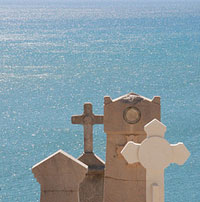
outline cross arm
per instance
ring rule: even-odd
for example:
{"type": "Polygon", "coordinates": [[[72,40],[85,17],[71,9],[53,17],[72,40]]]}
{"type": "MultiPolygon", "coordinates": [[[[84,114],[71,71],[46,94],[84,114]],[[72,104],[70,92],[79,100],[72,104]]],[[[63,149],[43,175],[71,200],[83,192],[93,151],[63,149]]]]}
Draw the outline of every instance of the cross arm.
{"type": "Polygon", "coordinates": [[[129,141],[122,150],[121,153],[122,155],[129,164],[133,164],[134,163],[139,162],[138,152],[139,150],[140,144],[138,144],[132,141],[129,141]]]}
{"type": "Polygon", "coordinates": [[[183,143],[178,143],[176,144],[172,144],[170,145],[172,150],[172,163],[175,163],[179,165],[183,165],[188,158],[189,158],[190,154],[190,153],[183,143]]]}
{"type": "Polygon", "coordinates": [[[83,124],[83,116],[77,115],[75,115],[71,117],[71,120],[72,124],[83,124]]]}
{"type": "Polygon", "coordinates": [[[95,115],[94,118],[93,123],[96,124],[103,124],[103,117],[105,116],[101,115],[95,115]]]}

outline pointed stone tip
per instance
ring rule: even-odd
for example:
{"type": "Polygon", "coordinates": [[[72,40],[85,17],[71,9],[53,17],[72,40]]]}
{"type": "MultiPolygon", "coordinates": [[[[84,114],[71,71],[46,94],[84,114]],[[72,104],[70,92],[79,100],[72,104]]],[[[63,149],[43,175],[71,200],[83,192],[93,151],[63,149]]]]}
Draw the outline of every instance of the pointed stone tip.
{"type": "Polygon", "coordinates": [[[152,100],[152,102],[157,103],[155,104],[160,104],[160,97],[158,96],[154,96],[152,100]]]}
{"type": "Polygon", "coordinates": [[[43,167],[43,165],[44,163],[49,161],[54,158],[55,159],[59,156],[61,155],[65,157],[65,158],[71,160],[69,161],[74,162],[74,164],[80,165],[84,168],[86,169],[89,167],[83,163],[75,158],[71,155],[67,153],[60,149],[61,150],[59,150],[46,158],[38,163],[32,167],[32,171],[33,173],[35,169],[39,167],[43,167]]]}
{"type": "Polygon", "coordinates": [[[38,167],[46,161],[55,156],[61,153],[64,154],[65,152],[64,151],[60,149],[60,150],[57,151],[46,158],[33,166],[32,168],[32,172],[34,172],[35,168],[37,168],[38,167]]]}
{"type": "Polygon", "coordinates": [[[165,137],[164,136],[165,132],[166,132],[166,128],[167,128],[164,124],[156,119],[153,119],[153,120],[144,126],[144,129],[147,134],[148,137],[153,136],[165,137]]]}
{"type": "Polygon", "coordinates": [[[133,92],[131,92],[126,95],[135,95],[139,96],[139,95],[133,92]]]}
{"type": "Polygon", "coordinates": [[[187,160],[190,156],[190,152],[189,151],[184,144],[180,142],[180,143],[172,145],[170,146],[172,146],[173,154],[173,163],[175,163],[179,165],[183,165],[187,160]]]}
{"type": "Polygon", "coordinates": [[[133,104],[133,105],[138,103],[144,100],[144,97],[141,96],[135,93],[130,93],[128,94],[127,94],[116,99],[115,98],[116,101],[119,100],[124,103],[129,103],[133,104]]]}
{"type": "Polygon", "coordinates": [[[71,118],[71,123],[73,124],[74,123],[74,119],[75,119],[73,115],[71,118]]]}
{"type": "Polygon", "coordinates": [[[93,104],[90,102],[86,102],[85,101],[84,106],[91,106],[93,104]]]}
{"type": "Polygon", "coordinates": [[[112,102],[111,98],[108,96],[104,96],[104,104],[108,104],[112,102]]]}

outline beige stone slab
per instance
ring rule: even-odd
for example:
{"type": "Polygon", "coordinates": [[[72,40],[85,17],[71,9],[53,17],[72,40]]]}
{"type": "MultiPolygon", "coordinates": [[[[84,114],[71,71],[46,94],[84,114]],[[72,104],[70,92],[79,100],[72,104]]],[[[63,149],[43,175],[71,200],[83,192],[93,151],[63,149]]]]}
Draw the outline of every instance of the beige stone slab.
{"type": "Polygon", "coordinates": [[[140,143],[146,138],[146,134],[144,130],[144,126],[152,120],[156,118],[160,119],[160,97],[155,97],[151,100],[142,96],[133,93],[128,94],[113,100],[108,96],[104,98],[104,130],[107,135],[106,156],[105,176],[104,191],[105,201],[108,202],[114,201],[124,202],[122,201],[131,202],[135,201],[142,202],[146,202],[146,188],[144,184],[146,185],[146,170],[139,162],[135,163],[129,165],[122,155],[121,151],[128,141],[133,141],[136,143],[140,143]],[[117,193],[113,196],[112,194],[114,186],[117,193]],[[126,194],[126,190],[132,190],[131,194],[126,194]],[[112,184],[108,183],[109,179],[113,179],[112,184]],[[140,192],[144,193],[141,195],[138,193],[140,192]],[[113,200],[110,196],[115,197],[113,200]]]}
{"type": "Polygon", "coordinates": [[[88,170],[88,166],[66,153],[61,150],[50,156],[34,166],[32,169],[35,177],[41,186],[41,198],[40,202],[52,202],[53,198],[57,198],[60,200],[57,202],[65,202],[63,201],[69,202],[73,201],[74,202],[79,202],[78,189],[79,191],[79,185],[83,180],[88,170]],[[67,198],[62,198],[65,197],[67,198]]]}
{"type": "MultiPolygon", "coordinates": [[[[145,169],[140,165],[142,164],[138,163],[132,165],[128,165],[128,164],[124,159],[120,152],[122,148],[123,148],[127,141],[127,139],[125,135],[108,135],[107,137],[106,156],[106,162],[105,175],[113,178],[125,180],[145,180],[146,178],[145,169]],[[120,148],[119,146],[120,144],[120,148]]],[[[135,138],[136,140],[138,139],[136,138],[135,138]]]]}
{"type": "Polygon", "coordinates": [[[144,181],[131,181],[119,180],[105,177],[105,190],[107,191],[104,191],[104,202],[138,202],[145,201],[146,199],[146,182],[144,181]],[[109,188],[109,189],[106,188],[110,187],[109,188]]]}
{"type": "Polygon", "coordinates": [[[43,191],[42,190],[41,195],[40,201],[43,202],[76,202],[77,200],[79,201],[78,197],[76,196],[78,196],[78,192],[70,191],[66,192],[68,191],[60,191],[54,192],[56,191],[43,191]]]}
{"type": "Polygon", "coordinates": [[[80,184],[79,193],[80,202],[103,202],[103,198],[104,180],[104,174],[103,172],[100,174],[96,174],[98,173],[92,174],[86,175],[86,176],[82,183],[80,184]]]}

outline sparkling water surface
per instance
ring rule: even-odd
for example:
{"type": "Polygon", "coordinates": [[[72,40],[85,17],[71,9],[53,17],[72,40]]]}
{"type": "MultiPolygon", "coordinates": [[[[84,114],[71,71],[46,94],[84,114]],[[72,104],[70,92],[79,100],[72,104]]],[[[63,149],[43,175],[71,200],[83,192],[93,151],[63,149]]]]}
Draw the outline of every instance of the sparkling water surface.
{"type": "MultiPolygon", "coordinates": [[[[184,142],[192,154],[183,167],[173,164],[165,170],[165,202],[200,202],[200,196],[200,143],[199,139],[200,135],[200,19],[200,1],[140,2],[127,1],[121,2],[109,2],[75,1],[67,3],[63,1],[56,3],[52,1],[40,3],[0,1],[0,202],[35,202],[40,200],[40,187],[30,170],[32,166],[58,150],[62,149],[75,157],[79,156],[83,150],[83,131],[82,126],[71,125],[71,119],[72,114],[82,114],[84,102],[92,102],[94,113],[103,115],[103,96],[110,95],[113,99],[133,91],[151,99],[156,95],[161,96],[162,121],[167,127],[166,139],[171,143],[184,142]]],[[[94,126],[94,149],[96,154],[105,160],[106,135],[103,130],[103,125],[94,126]]]]}

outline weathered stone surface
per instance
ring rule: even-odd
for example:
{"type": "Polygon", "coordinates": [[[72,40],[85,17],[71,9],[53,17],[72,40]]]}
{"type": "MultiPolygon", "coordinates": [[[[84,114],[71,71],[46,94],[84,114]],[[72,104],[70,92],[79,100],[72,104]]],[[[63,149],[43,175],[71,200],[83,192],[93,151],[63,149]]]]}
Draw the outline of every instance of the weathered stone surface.
{"type": "Polygon", "coordinates": [[[41,186],[41,195],[40,202],[79,202],[79,185],[84,179],[88,169],[88,166],[66,153],[60,150],[39,163],[32,167],[32,171],[35,177],[41,186]]]}
{"type": "Polygon", "coordinates": [[[104,202],[124,202],[122,201],[131,202],[146,202],[146,172],[144,167],[139,163],[135,163],[130,165],[126,162],[121,154],[121,151],[128,141],[133,141],[137,143],[141,143],[146,137],[146,134],[144,130],[144,126],[149,122],[155,118],[160,119],[160,97],[155,97],[151,100],[139,95],[133,93],[129,94],[113,100],[109,97],[104,97],[104,130],[107,135],[106,156],[105,174],[104,185],[104,202]]]}
{"type": "MultiPolygon", "coordinates": [[[[131,165],[131,166],[127,164],[123,157],[120,153],[124,146],[127,142],[127,136],[125,135],[120,135],[116,134],[118,135],[107,135],[107,141],[106,156],[106,160],[105,177],[110,177],[115,179],[128,180],[146,180],[145,169],[138,163],[131,165]]],[[[140,140],[139,136],[135,136],[134,140],[140,140]]]]}
{"type": "Polygon", "coordinates": [[[102,174],[104,172],[105,162],[100,158],[98,156],[91,152],[92,153],[83,153],[79,158],[78,156],[78,160],[79,160],[88,166],[88,173],[91,174],[102,174]]]}
{"type": "Polygon", "coordinates": [[[72,123],[75,124],[82,124],[84,128],[84,152],[78,159],[82,162],[88,165],[88,172],[84,180],[80,185],[79,191],[80,201],[81,202],[102,202],[103,200],[103,195],[104,175],[104,171],[105,163],[97,156],[93,153],[93,125],[96,124],[103,124],[103,116],[101,115],[94,115],[92,111],[92,104],[90,103],[85,103],[84,106],[84,111],[82,115],[78,115],[72,116],[72,123]]]}
{"type": "Polygon", "coordinates": [[[79,124],[83,125],[84,129],[84,151],[85,153],[89,152],[93,152],[93,125],[96,124],[103,124],[103,116],[101,115],[94,115],[92,111],[92,104],[90,103],[85,103],[84,106],[84,111],[82,115],[75,115],[71,117],[71,120],[72,124],[79,124]]]}
{"type": "Polygon", "coordinates": [[[103,173],[101,174],[87,174],[87,175],[84,180],[80,185],[79,191],[80,201],[81,202],[102,202],[103,200],[103,193],[104,177],[103,173]]]}
{"type": "Polygon", "coordinates": [[[75,191],[67,191],[69,192],[65,191],[43,191],[42,190],[41,195],[40,201],[43,202],[76,202],[77,200],[80,201],[77,198],[77,192],[75,191]]]}
{"type": "Polygon", "coordinates": [[[144,126],[148,123],[155,118],[159,120],[160,120],[160,108],[159,97],[154,97],[153,100],[140,96],[134,93],[129,94],[121,97],[114,100],[111,100],[111,98],[107,97],[105,98],[104,113],[104,129],[105,133],[110,134],[144,134],[144,126]],[[140,118],[137,123],[133,124],[128,123],[125,119],[124,117],[127,109],[132,107],[140,112],[140,118]],[[106,100],[110,99],[110,103],[106,100]]]}
{"type": "Polygon", "coordinates": [[[144,193],[144,190],[146,190],[146,182],[144,181],[138,180],[140,181],[133,180],[135,181],[129,180],[131,181],[126,181],[115,179],[105,177],[104,187],[106,188],[110,187],[109,189],[105,190],[104,191],[104,196],[107,202],[125,202],[129,201],[133,202],[146,201],[146,197],[144,193]]]}
{"type": "Polygon", "coordinates": [[[105,164],[103,160],[102,160],[97,156],[93,153],[83,153],[78,159],[87,165],[88,165],[88,172],[84,180],[80,185],[79,191],[80,201],[81,202],[102,202],[103,200],[103,196],[104,176],[104,170],[105,164]]]}

